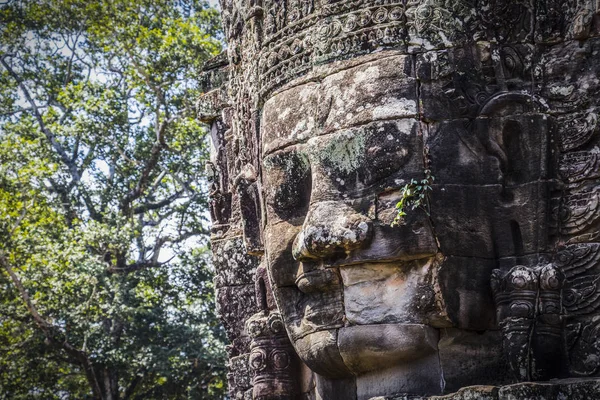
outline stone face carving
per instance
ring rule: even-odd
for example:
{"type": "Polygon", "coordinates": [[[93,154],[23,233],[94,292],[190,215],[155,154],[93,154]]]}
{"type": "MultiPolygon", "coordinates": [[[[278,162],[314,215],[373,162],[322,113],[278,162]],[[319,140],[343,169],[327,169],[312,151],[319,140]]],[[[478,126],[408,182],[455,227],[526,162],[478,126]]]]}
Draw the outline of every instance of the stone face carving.
{"type": "Polygon", "coordinates": [[[520,398],[597,392],[596,379],[505,386],[517,382],[598,376],[600,372],[600,202],[600,6],[596,0],[347,0],[222,0],[221,5],[228,46],[226,63],[221,57],[206,68],[207,92],[198,103],[200,118],[212,124],[212,158],[208,165],[218,305],[230,340],[230,397],[264,399],[361,399],[443,395],[471,385],[490,385],[489,389],[465,389],[447,398],[520,398]],[[435,178],[422,207],[409,211],[399,225],[392,227],[404,186],[430,174],[435,178]]]}

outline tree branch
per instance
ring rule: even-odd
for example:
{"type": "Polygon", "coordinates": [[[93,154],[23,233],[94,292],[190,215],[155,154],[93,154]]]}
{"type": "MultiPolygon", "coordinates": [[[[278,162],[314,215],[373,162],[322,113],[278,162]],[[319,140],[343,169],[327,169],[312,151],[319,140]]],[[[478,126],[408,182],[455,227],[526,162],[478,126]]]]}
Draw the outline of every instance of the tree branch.
{"type": "Polygon", "coordinates": [[[146,203],[136,207],[133,210],[133,214],[141,214],[151,210],[159,209],[169,205],[174,201],[178,199],[183,193],[183,191],[178,191],[172,195],[167,198],[157,202],[151,203],[146,203]]]}
{"type": "Polygon", "coordinates": [[[75,162],[76,161],[78,156],[80,143],[81,139],[81,134],[78,134],[74,145],[71,158],[71,162],[75,162]]]}
{"type": "Polygon", "coordinates": [[[72,221],[76,218],[76,214],[72,206],[68,191],[65,187],[61,185],[52,178],[47,178],[51,185],[51,189],[58,194],[61,200],[61,204],[66,213],[67,219],[67,224],[70,228],[72,225],[72,221]]]}
{"type": "Polygon", "coordinates": [[[131,208],[131,202],[140,197],[146,188],[150,177],[150,175],[158,163],[163,147],[160,142],[155,142],[151,149],[150,156],[143,169],[139,179],[134,189],[129,192],[123,199],[121,202],[121,209],[128,215],[131,208]]]}
{"type": "Polygon", "coordinates": [[[165,264],[164,263],[160,263],[149,261],[144,261],[140,262],[135,262],[130,264],[124,265],[118,265],[121,263],[117,263],[117,265],[110,266],[107,270],[108,273],[113,274],[124,275],[133,272],[145,269],[159,267],[165,264]]]}
{"type": "Polygon", "coordinates": [[[90,147],[87,153],[83,159],[81,166],[78,171],[79,175],[83,175],[84,172],[91,164],[93,160],[93,156],[95,155],[95,151],[98,144],[94,142],[90,147]]]}
{"type": "Polygon", "coordinates": [[[57,327],[51,324],[41,316],[20,279],[14,271],[8,259],[4,253],[0,251],[0,264],[8,274],[12,282],[17,289],[36,325],[41,329],[46,338],[54,347],[63,349],[67,354],[75,359],[78,365],[82,366],[86,372],[86,376],[96,398],[101,398],[101,389],[93,366],[87,355],[70,344],[57,327]]]}
{"type": "MultiPolygon", "coordinates": [[[[33,107],[27,107],[25,108],[21,108],[7,112],[3,113],[0,113],[0,117],[4,117],[11,116],[21,113],[25,112],[29,112],[33,111],[33,107]]],[[[47,105],[38,105],[38,109],[46,108],[49,106],[47,105]]]]}
{"type": "Polygon", "coordinates": [[[124,395],[123,400],[129,400],[134,393],[137,387],[145,377],[146,368],[142,368],[141,370],[136,373],[135,377],[128,386],[125,391],[124,395]]]}
{"type": "Polygon", "coordinates": [[[0,253],[0,263],[11,279],[12,283],[14,284],[17,289],[29,312],[33,318],[35,322],[45,333],[50,331],[55,327],[45,320],[39,313],[36,308],[33,304],[29,295],[19,278],[14,271],[11,266],[7,258],[4,253],[0,253]]]}
{"type": "Polygon", "coordinates": [[[54,150],[57,152],[61,160],[69,170],[74,181],[79,182],[81,178],[76,165],[67,154],[65,150],[56,139],[55,135],[47,128],[37,105],[35,101],[30,94],[22,79],[11,67],[5,60],[4,57],[0,58],[0,62],[17,83],[30,106],[35,117],[42,131],[54,150]]]}
{"type": "Polygon", "coordinates": [[[7,237],[11,237],[19,226],[25,217],[27,213],[27,208],[25,204],[17,220],[13,225],[10,230],[10,232],[7,237]]]}
{"type": "Polygon", "coordinates": [[[77,47],[77,43],[82,33],[81,29],[76,35],[74,40],[73,43],[73,47],[69,46],[68,37],[65,41],[67,46],[72,53],[68,63],[67,72],[65,76],[64,86],[65,84],[65,86],[70,83],[72,74],[72,67],[73,63],[76,53],[77,47]]]}

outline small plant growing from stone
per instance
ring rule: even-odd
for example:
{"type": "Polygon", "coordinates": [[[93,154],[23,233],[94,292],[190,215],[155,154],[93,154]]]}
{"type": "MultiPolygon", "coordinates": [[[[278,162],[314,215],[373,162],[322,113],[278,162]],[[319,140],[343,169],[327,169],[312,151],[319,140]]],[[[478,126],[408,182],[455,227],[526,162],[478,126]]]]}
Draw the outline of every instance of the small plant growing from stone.
{"type": "Polygon", "coordinates": [[[401,198],[396,205],[397,214],[391,224],[392,227],[397,226],[401,223],[406,215],[408,210],[415,210],[420,207],[429,217],[429,201],[428,196],[432,189],[431,186],[435,178],[431,175],[431,170],[428,169],[424,170],[425,177],[420,181],[413,179],[401,188],[401,198]]]}

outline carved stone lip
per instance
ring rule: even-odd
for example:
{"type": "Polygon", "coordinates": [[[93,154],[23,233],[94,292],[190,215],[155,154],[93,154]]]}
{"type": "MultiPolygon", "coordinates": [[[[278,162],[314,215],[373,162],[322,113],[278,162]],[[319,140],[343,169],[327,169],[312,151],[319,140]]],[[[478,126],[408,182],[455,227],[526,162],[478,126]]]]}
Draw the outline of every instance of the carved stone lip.
{"type": "Polygon", "coordinates": [[[401,257],[394,259],[361,261],[353,262],[344,262],[344,260],[332,263],[319,265],[316,269],[306,271],[304,268],[305,264],[303,262],[295,281],[296,286],[304,293],[326,292],[339,289],[342,283],[341,278],[339,274],[338,267],[354,267],[359,268],[364,266],[386,264],[394,264],[397,266],[406,267],[406,271],[415,267],[415,261],[428,259],[432,259],[436,254],[426,254],[414,255],[414,257],[401,257]]]}
{"type": "Polygon", "coordinates": [[[429,224],[424,222],[424,225],[417,226],[413,223],[406,225],[393,228],[388,225],[374,225],[373,234],[372,238],[366,246],[353,250],[347,253],[346,257],[342,257],[329,261],[328,265],[334,267],[357,265],[371,263],[392,263],[405,262],[434,257],[439,251],[438,245],[432,230],[429,224]],[[419,229],[416,234],[414,230],[419,229]]]}
{"type": "Polygon", "coordinates": [[[399,324],[376,324],[351,326],[340,328],[338,332],[338,344],[342,358],[350,371],[356,374],[361,374],[387,366],[402,364],[410,365],[411,362],[436,353],[439,336],[439,330],[426,325],[406,323],[399,324]]]}
{"type": "Polygon", "coordinates": [[[359,254],[355,255],[351,255],[344,259],[337,260],[328,265],[331,267],[347,267],[354,266],[359,267],[368,264],[390,264],[392,263],[401,265],[405,264],[408,266],[413,266],[412,262],[420,260],[434,258],[438,252],[416,252],[409,254],[405,253],[395,257],[391,256],[383,259],[378,259],[373,257],[369,257],[359,254]]]}
{"type": "Polygon", "coordinates": [[[318,269],[300,273],[297,277],[295,281],[296,286],[304,293],[321,292],[332,290],[340,285],[340,278],[337,272],[329,267],[324,269],[318,269]]]}

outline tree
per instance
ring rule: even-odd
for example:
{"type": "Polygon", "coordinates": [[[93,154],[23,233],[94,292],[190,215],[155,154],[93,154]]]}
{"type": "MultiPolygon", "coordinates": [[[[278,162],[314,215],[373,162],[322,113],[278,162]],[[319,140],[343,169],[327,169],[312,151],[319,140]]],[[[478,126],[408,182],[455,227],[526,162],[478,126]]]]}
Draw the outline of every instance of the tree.
{"type": "Polygon", "coordinates": [[[224,379],[223,333],[213,313],[212,271],[207,258],[206,190],[202,169],[207,154],[206,129],[195,120],[193,103],[202,89],[198,78],[204,61],[220,52],[218,13],[201,0],[118,0],[95,2],[80,0],[24,0],[5,3],[0,9],[0,303],[0,399],[125,399],[222,398],[224,379]]]}

